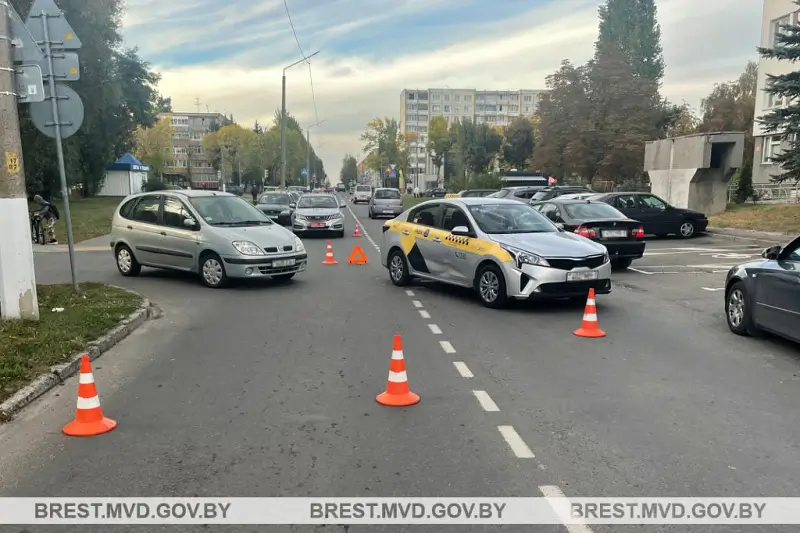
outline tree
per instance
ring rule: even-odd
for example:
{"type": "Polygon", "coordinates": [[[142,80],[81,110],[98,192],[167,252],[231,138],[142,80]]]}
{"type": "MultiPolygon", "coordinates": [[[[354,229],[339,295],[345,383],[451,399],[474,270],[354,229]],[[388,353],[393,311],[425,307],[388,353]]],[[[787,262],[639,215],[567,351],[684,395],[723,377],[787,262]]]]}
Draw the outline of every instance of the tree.
{"type": "Polygon", "coordinates": [[[444,156],[452,147],[453,141],[449,133],[446,119],[442,116],[437,116],[430,119],[428,127],[428,140],[426,144],[426,149],[435,168],[435,173],[437,177],[444,162],[444,156]]]}
{"type": "Polygon", "coordinates": [[[171,116],[168,115],[163,118],[159,119],[152,127],[146,128],[142,126],[137,127],[134,136],[134,154],[141,161],[149,166],[153,173],[161,177],[168,161],[172,159],[172,141],[173,130],[171,123],[171,116]]]}
{"type": "Polygon", "coordinates": [[[472,176],[487,172],[491,164],[501,150],[503,140],[501,134],[486,123],[476,124],[469,119],[463,119],[458,127],[454,129],[455,141],[454,147],[459,155],[458,159],[462,163],[464,171],[463,187],[468,188],[472,176]]]}
{"type": "Polygon", "coordinates": [[[660,40],[661,34],[657,19],[657,11],[654,0],[606,0],[606,3],[598,8],[599,20],[599,31],[596,46],[595,60],[608,53],[613,54],[621,53],[626,63],[630,66],[635,77],[657,83],[663,78],[665,65],[660,40]]]}
{"type": "Polygon", "coordinates": [[[400,163],[400,153],[403,141],[401,137],[400,129],[397,119],[387,118],[377,118],[367,124],[365,131],[360,137],[363,143],[363,152],[369,154],[365,159],[365,164],[371,169],[381,173],[386,166],[400,163]]]}
{"type": "Polygon", "coordinates": [[[697,133],[700,122],[692,107],[687,102],[680,105],[672,105],[668,104],[667,121],[665,125],[665,132],[667,137],[677,137],[697,133]]]}
{"type": "Polygon", "coordinates": [[[357,165],[358,165],[356,158],[349,154],[346,154],[342,163],[342,168],[340,172],[340,180],[343,184],[348,185],[357,181],[358,173],[357,165]]]}
{"type": "Polygon", "coordinates": [[[527,117],[519,117],[510,123],[505,132],[505,142],[502,149],[504,161],[512,168],[519,169],[523,169],[527,167],[534,151],[534,130],[533,123],[527,117]]]}
{"type": "Polygon", "coordinates": [[[241,181],[241,176],[239,172],[240,165],[247,163],[247,149],[252,143],[251,136],[256,134],[236,124],[224,126],[216,132],[206,135],[203,141],[203,147],[211,156],[212,164],[216,170],[221,170],[224,174],[237,175],[237,181],[241,181]]]}

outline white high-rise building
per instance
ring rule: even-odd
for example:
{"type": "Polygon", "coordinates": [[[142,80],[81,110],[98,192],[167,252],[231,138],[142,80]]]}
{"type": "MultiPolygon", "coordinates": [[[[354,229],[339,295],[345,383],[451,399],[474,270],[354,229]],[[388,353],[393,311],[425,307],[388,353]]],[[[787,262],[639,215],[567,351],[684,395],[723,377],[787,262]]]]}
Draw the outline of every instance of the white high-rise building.
{"type": "Polygon", "coordinates": [[[411,146],[411,161],[407,183],[418,186],[422,189],[433,185],[438,181],[435,169],[425,148],[428,137],[428,123],[432,117],[442,116],[446,119],[448,126],[455,120],[469,119],[477,123],[485,123],[500,127],[508,126],[514,119],[520,116],[532,117],[544,90],[495,90],[487,91],[471,89],[431,88],[429,89],[403,89],[400,98],[400,125],[402,133],[417,133],[418,141],[411,146]]]}

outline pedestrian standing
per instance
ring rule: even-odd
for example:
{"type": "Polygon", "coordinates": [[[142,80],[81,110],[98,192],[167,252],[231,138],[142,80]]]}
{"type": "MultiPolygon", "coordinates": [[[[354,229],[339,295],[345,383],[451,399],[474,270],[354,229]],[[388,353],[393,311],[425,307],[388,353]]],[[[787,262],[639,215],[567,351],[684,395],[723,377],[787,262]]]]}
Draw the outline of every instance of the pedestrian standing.
{"type": "Polygon", "coordinates": [[[254,205],[257,201],[258,193],[258,187],[255,185],[253,185],[251,191],[252,199],[254,205]]]}

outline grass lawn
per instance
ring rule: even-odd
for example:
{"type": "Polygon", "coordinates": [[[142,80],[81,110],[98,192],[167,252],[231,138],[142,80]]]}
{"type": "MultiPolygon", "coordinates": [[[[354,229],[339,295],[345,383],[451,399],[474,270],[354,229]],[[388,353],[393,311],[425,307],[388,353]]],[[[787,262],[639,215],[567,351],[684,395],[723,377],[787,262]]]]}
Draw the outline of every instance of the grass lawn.
{"type": "Polygon", "coordinates": [[[423,197],[421,198],[414,198],[413,195],[403,195],[403,205],[404,211],[422,202],[427,201],[432,199],[423,197]]]}
{"type": "MultiPolygon", "coordinates": [[[[111,230],[111,219],[116,208],[123,198],[109,197],[98,197],[88,198],[72,197],[70,201],[70,207],[74,242],[79,242],[109,234],[111,230]]],[[[64,203],[60,198],[53,201],[62,217],[56,222],[56,237],[60,244],[67,244],[64,203]]],[[[33,211],[37,206],[33,203],[29,203],[29,210],[33,211]]]]}
{"type": "Polygon", "coordinates": [[[710,217],[709,225],[713,227],[723,227],[761,231],[777,232],[795,234],[800,234],[800,204],[749,204],[745,205],[737,204],[728,206],[728,210],[724,213],[710,217]]]}
{"type": "Polygon", "coordinates": [[[89,343],[114,327],[141,305],[141,298],[124,290],[103,285],[86,283],[81,285],[82,295],[74,295],[71,284],[59,285],[37,285],[40,314],[40,321],[0,321],[0,401],[5,400],[28,382],[54,365],[67,362],[89,343]],[[53,308],[64,308],[64,312],[52,312],[53,308]]]}

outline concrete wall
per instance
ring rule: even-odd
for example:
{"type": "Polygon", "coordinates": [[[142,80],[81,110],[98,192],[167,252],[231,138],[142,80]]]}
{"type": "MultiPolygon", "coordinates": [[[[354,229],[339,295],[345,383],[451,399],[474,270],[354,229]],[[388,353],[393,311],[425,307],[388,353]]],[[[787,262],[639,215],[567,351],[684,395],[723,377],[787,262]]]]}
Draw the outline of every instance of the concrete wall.
{"type": "Polygon", "coordinates": [[[727,204],[727,190],[730,179],[735,171],[743,163],[744,133],[736,132],[721,132],[693,135],[648,142],[645,148],[644,170],[648,172],[651,183],[651,192],[677,207],[692,209],[710,215],[716,214],[724,211],[727,204]]]}

